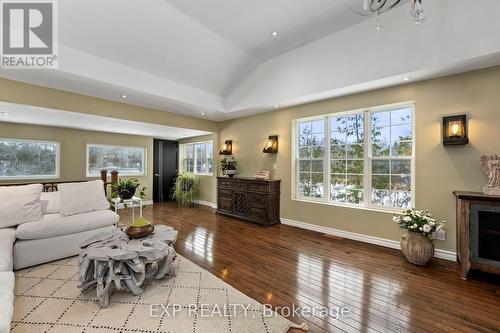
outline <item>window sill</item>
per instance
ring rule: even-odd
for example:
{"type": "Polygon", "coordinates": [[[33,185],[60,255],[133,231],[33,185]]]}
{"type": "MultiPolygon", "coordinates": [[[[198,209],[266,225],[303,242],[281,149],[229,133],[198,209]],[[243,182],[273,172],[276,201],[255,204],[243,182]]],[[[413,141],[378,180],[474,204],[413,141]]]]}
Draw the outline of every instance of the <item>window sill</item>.
{"type": "Polygon", "coordinates": [[[372,207],[358,206],[345,204],[326,202],[318,200],[309,200],[301,198],[292,198],[292,201],[296,201],[315,204],[319,204],[323,205],[330,206],[345,208],[349,208],[358,210],[362,210],[389,214],[401,213],[403,209],[393,208],[382,208],[372,207]]]}

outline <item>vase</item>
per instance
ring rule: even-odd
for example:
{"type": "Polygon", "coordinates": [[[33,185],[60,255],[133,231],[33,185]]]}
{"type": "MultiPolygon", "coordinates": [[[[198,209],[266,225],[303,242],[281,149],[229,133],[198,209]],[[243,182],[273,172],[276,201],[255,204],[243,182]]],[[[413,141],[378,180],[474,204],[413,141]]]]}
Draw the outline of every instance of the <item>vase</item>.
{"type": "Polygon", "coordinates": [[[136,191],[137,187],[129,187],[122,189],[118,194],[120,198],[124,200],[128,200],[132,198],[134,195],[136,191]]]}
{"type": "Polygon", "coordinates": [[[125,233],[131,238],[142,238],[148,236],[152,233],[154,232],[154,225],[153,225],[148,221],[142,218],[140,218],[133,222],[133,224],[126,228],[125,233]]]}
{"type": "Polygon", "coordinates": [[[235,176],[237,172],[236,169],[232,169],[234,170],[226,170],[225,172],[227,176],[231,178],[235,176]]]}
{"type": "Polygon", "coordinates": [[[420,233],[412,232],[407,232],[402,235],[401,245],[401,249],[404,255],[409,262],[418,265],[426,265],[433,256],[434,254],[434,246],[432,240],[420,233]]]}

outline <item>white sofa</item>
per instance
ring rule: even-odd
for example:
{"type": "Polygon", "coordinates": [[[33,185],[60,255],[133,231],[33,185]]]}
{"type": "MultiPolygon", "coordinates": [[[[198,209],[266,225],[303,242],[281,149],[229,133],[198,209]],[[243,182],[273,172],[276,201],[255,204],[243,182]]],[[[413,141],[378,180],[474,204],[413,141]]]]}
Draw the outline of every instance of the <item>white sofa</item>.
{"type": "Polygon", "coordinates": [[[14,288],[15,279],[12,271],[76,255],[79,253],[79,244],[86,239],[100,233],[112,229],[119,219],[118,215],[109,209],[109,205],[104,193],[104,186],[102,181],[59,185],[59,192],[39,193],[37,198],[32,192],[41,191],[41,186],[32,186],[25,192],[20,186],[0,188],[0,225],[6,228],[0,228],[0,333],[10,333],[10,324],[13,314],[14,288]],[[16,218],[21,224],[16,224],[16,218]]]}

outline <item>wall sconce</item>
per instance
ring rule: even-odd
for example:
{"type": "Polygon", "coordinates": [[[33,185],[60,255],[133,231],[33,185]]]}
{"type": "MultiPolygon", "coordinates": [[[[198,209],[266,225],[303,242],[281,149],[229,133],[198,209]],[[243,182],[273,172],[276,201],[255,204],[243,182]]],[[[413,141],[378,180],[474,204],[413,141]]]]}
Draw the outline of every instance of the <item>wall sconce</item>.
{"type": "Polygon", "coordinates": [[[263,150],[264,153],[277,153],[278,151],[278,136],[276,135],[274,136],[269,136],[268,141],[266,145],[263,150]]]}
{"type": "Polygon", "coordinates": [[[223,146],[219,152],[219,155],[232,155],[232,140],[226,140],[223,146]]]}
{"type": "Polygon", "coordinates": [[[443,117],[443,145],[447,146],[450,145],[465,145],[469,143],[467,127],[467,122],[466,115],[458,115],[456,116],[449,116],[443,117]]]}

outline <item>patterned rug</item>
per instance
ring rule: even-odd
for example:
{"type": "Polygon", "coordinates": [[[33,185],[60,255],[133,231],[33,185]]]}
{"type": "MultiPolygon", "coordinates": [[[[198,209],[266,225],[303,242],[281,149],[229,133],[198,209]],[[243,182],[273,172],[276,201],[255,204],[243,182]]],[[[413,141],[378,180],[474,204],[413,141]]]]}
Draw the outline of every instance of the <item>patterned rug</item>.
{"type": "Polygon", "coordinates": [[[178,256],[176,260],[176,276],[152,282],[145,288],[145,292],[139,296],[120,291],[114,293],[110,299],[110,307],[103,309],[99,308],[94,287],[81,295],[78,288],[77,257],[70,258],[22,270],[16,272],[14,316],[11,328],[13,333],[22,332],[62,332],[66,333],[81,332],[96,332],[103,333],[130,332],[153,333],[163,332],[188,333],[256,332],[283,333],[296,326],[280,315],[268,316],[262,305],[183,257],[178,256]]]}

